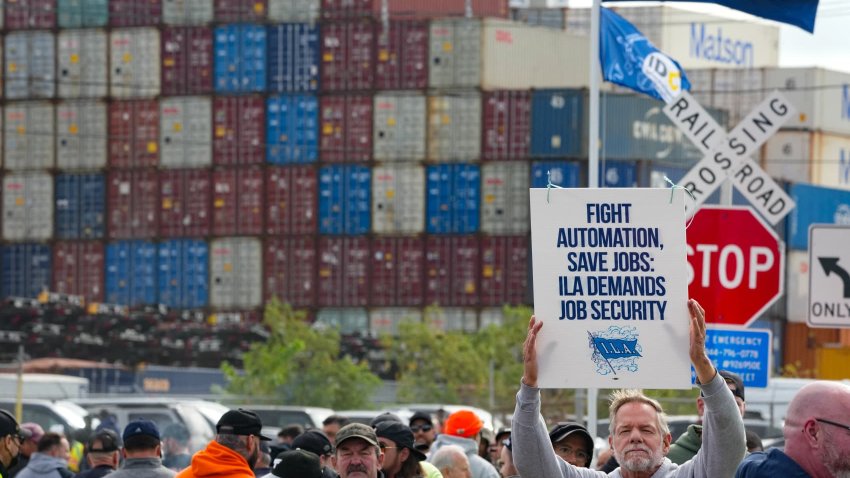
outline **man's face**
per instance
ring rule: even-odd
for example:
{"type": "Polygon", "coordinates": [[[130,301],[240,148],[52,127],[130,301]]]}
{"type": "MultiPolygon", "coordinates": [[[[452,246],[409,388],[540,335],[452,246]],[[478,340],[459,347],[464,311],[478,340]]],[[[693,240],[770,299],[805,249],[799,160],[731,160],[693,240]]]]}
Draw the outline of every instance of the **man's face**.
{"type": "Polygon", "coordinates": [[[66,438],[61,438],[60,444],[57,448],[54,456],[62,459],[66,461],[70,459],[70,444],[66,438]]]}
{"type": "Polygon", "coordinates": [[[403,448],[399,448],[396,443],[388,439],[381,437],[378,438],[381,450],[384,454],[383,463],[381,469],[388,473],[394,474],[400,471],[403,463],[407,458],[410,452],[403,448]]]}
{"type": "Polygon", "coordinates": [[[648,472],[658,468],[669,450],[671,438],[668,432],[664,437],[658,427],[658,416],[654,408],[647,404],[638,402],[629,402],[620,407],[616,414],[616,427],[613,434],[609,438],[609,443],[614,450],[615,457],[624,469],[633,472],[648,472]]]}
{"type": "Polygon", "coordinates": [[[255,467],[259,459],[260,454],[259,445],[260,440],[258,436],[249,435],[245,438],[248,440],[247,446],[251,449],[251,453],[248,458],[247,461],[250,467],[253,468],[255,467]]]}
{"type": "Polygon", "coordinates": [[[429,448],[436,438],[436,429],[430,424],[424,420],[414,420],[410,427],[414,434],[414,440],[416,445],[427,445],[429,448]]]}
{"type": "Polygon", "coordinates": [[[327,436],[332,444],[335,444],[335,437],[341,427],[338,423],[330,423],[323,426],[323,431],[327,436]]]}
{"type": "Polygon", "coordinates": [[[0,445],[3,449],[0,452],[0,457],[2,457],[4,466],[9,466],[16,459],[20,452],[22,438],[14,434],[10,434],[0,438],[0,445]]]}
{"type": "Polygon", "coordinates": [[[501,465],[499,469],[500,475],[504,477],[512,476],[517,474],[514,464],[513,466],[511,451],[506,447],[502,447],[500,453],[500,457],[498,461],[501,465]]]}
{"type": "Polygon", "coordinates": [[[334,467],[339,474],[341,478],[376,478],[383,464],[384,455],[376,450],[374,446],[359,438],[350,438],[337,447],[333,460],[334,467]]]}
{"type": "Polygon", "coordinates": [[[589,462],[592,455],[592,450],[587,450],[585,441],[575,433],[553,444],[554,452],[567,462],[578,467],[586,467],[589,462]]]}
{"type": "Polygon", "coordinates": [[[847,452],[850,448],[850,431],[841,429],[832,425],[821,423],[820,426],[824,428],[824,440],[820,460],[833,476],[835,478],[850,478],[850,456],[847,452]]]}
{"type": "Polygon", "coordinates": [[[21,455],[28,457],[33,453],[37,451],[37,443],[30,439],[25,439],[21,444],[20,451],[21,455]]]}

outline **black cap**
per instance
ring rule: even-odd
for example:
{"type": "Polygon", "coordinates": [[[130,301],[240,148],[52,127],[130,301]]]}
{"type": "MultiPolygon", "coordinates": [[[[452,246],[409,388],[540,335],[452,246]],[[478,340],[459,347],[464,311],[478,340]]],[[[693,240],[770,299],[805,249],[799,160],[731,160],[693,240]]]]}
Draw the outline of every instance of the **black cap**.
{"type": "Polygon", "coordinates": [[[327,436],[321,431],[317,429],[310,429],[299,435],[294,439],[291,445],[291,449],[302,449],[313,453],[320,456],[329,455],[333,453],[333,447],[327,436]]]}
{"type": "MultiPolygon", "coordinates": [[[[563,440],[569,436],[576,434],[585,440],[587,454],[592,456],[594,448],[594,440],[584,426],[574,422],[562,422],[553,427],[549,434],[550,440],[553,445],[563,440]]],[[[591,463],[588,461],[587,466],[591,463]]]]}
{"type": "Polygon", "coordinates": [[[409,421],[409,425],[411,425],[418,420],[422,420],[433,426],[433,420],[431,414],[423,411],[415,411],[411,417],[409,421]]]}
{"type": "Polygon", "coordinates": [[[399,447],[409,449],[414,456],[420,461],[426,460],[426,455],[419,450],[415,449],[413,433],[409,427],[400,422],[385,421],[376,426],[375,431],[377,437],[385,438],[394,442],[399,447]]]}
{"type": "Polygon", "coordinates": [[[0,409],[0,437],[4,437],[8,435],[15,435],[24,439],[24,436],[16,419],[11,413],[3,409],[0,409]]]}
{"type": "Polygon", "coordinates": [[[239,408],[240,409],[230,410],[221,417],[216,425],[216,429],[217,433],[237,435],[253,435],[258,437],[262,440],[269,441],[272,439],[261,434],[262,426],[262,422],[258,415],[252,411],[239,408]]]}
{"type": "Polygon", "coordinates": [[[128,423],[124,430],[122,437],[125,442],[130,438],[141,435],[153,437],[158,440],[162,439],[157,426],[153,421],[141,418],[128,423]]]}
{"type": "Polygon", "coordinates": [[[387,422],[397,422],[401,423],[401,418],[397,415],[390,412],[384,412],[371,420],[370,424],[373,428],[378,426],[380,423],[387,422]]]}
{"type": "Polygon", "coordinates": [[[88,444],[88,451],[91,452],[105,452],[104,453],[116,451],[120,449],[121,445],[118,435],[113,430],[105,428],[96,432],[90,440],[88,444]]]}
{"type": "Polygon", "coordinates": [[[280,478],[322,478],[322,468],[318,455],[305,450],[290,450],[280,453],[275,460],[276,463],[272,471],[273,475],[280,478]]]}
{"type": "Polygon", "coordinates": [[[496,432],[495,437],[495,443],[499,443],[506,439],[509,439],[511,434],[511,429],[507,427],[502,427],[496,432]]]}

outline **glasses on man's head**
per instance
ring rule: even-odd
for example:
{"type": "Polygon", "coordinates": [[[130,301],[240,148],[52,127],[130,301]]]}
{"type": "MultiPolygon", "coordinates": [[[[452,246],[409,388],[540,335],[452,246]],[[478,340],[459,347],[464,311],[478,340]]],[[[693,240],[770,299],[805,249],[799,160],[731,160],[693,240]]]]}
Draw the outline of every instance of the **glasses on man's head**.
{"type": "Polygon", "coordinates": [[[428,432],[432,430],[433,429],[432,425],[418,425],[416,426],[411,426],[410,428],[413,433],[416,433],[421,431],[424,432],[428,432]]]}
{"type": "Polygon", "coordinates": [[[815,418],[816,421],[832,425],[841,428],[845,429],[846,431],[850,431],[850,425],[847,425],[829,420],[821,418],[815,418]]]}

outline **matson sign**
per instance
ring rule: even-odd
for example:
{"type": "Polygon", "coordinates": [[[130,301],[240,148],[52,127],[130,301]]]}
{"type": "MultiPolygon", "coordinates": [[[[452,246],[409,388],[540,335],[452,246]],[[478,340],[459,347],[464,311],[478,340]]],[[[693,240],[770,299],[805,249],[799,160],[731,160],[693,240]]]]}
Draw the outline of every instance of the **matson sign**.
{"type": "Polygon", "coordinates": [[[755,320],[784,293],[784,246],[773,231],[748,207],[703,207],[698,210],[686,232],[687,241],[688,285],[689,296],[699,301],[706,308],[706,321],[717,324],[745,326],[755,320]]]}

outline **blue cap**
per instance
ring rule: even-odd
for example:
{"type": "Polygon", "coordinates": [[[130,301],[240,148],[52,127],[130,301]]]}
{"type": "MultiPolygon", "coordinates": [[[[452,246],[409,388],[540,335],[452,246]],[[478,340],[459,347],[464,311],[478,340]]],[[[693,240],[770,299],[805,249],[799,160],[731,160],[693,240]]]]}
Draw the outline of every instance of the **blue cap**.
{"type": "Polygon", "coordinates": [[[124,429],[122,438],[126,442],[128,438],[129,438],[141,435],[145,435],[153,437],[160,440],[161,438],[157,425],[152,421],[143,418],[130,422],[124,429]]]}

